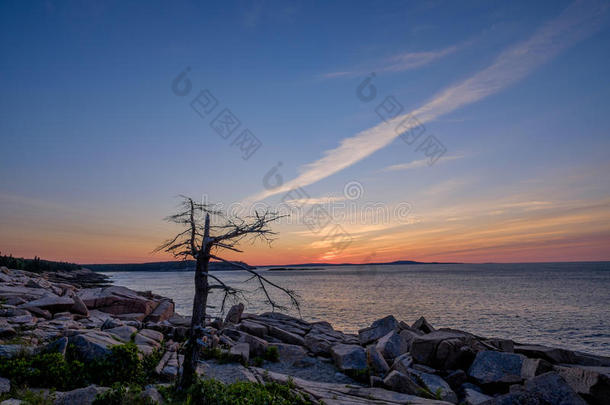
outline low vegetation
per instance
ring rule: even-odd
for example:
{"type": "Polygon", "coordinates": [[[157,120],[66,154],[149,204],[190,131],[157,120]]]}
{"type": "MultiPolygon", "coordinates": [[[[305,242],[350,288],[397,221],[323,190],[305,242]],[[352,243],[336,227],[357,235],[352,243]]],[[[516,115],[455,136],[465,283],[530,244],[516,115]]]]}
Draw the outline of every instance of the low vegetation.
{"type": "Polygon", "coordinates": [[[68,271],[77,270],[81,268],[80,265],[73,263],[43,260],[38,257],[34,257],[33,259],[16,258],[11,255],[4,255],[0,254],[0,267],[4,266],[10,269],[23,270],[35,273],[47,272],[68,271]]]}
{"type": "Polygon", "coordinates": [[[83,362],[78,359],[73,350],[69,347],[65,357],[59,353],[51,353],[39,354],[31,356],[23,355],[10,359],[4,359],[0,364],[0,376],[7,378],[17,387],[45,387],[63,391],[84,387],[92,383],[104,386],[110,386],[115,383],[146,385],[153,382],[154,369],[163,354],[161,350],[156,351],[150,355],[140,358],[135,344],[131,342],[125,344],[113,346],[109,355],[99,361],[83,362]]]}
{"type": "MultiPolygon", "coordinates": [[[[66,391],[94,384],[113,387],[108,391],[99,395],[94,403],[100,405],[153,405],[152,401],[142,395],[143,387],[155,382],[154,369],[163,354],[163,350],[159,350],[148,356],[139,356],[135,343],[129,343],[113,346],[110,354],[101,360],[86,362],[79,360],[73,347],[69,346],[65,356],[59,353],[46,353],[31,355],[23,354],[11,359],[4,359],[0,364],[0,376],[10,379],[13,386],[12,392],[0,396],[0,400],[11,398],[19,398],[27,404],[39,405],[52,404],[53,391],[66,391]],[[50,394],[30,391],[27,387],[45,387],[50,389],[50,394]]],[[[168,404],[209,405],[283,405],[293,404],[300,405],[313,403],[296,391],[293,384],[239,382],[227,385],[214,380],[196,380],[188,390],[184,391],[175,386],[160,389],[168,404]]],[[[230,361],[220,350],[211,350],[205,353],[208,357],[223,361],[230,361]]],[[[278,356],[277,347],[270,346],[265,355],[267,361],[277,361],[278,356]]]]}
{"type": "Polygon", "coordinates": [[[305,405],[313,404],[310,400],[295,390],[292,384],[281,384],[273,382],[264,384],[249,382],[238,382],[231,384],[224,384],[215,380],[199,380],[183,393],[174,387],[162,391],[163,395],[170,404],[204,405],[305,405]]]}

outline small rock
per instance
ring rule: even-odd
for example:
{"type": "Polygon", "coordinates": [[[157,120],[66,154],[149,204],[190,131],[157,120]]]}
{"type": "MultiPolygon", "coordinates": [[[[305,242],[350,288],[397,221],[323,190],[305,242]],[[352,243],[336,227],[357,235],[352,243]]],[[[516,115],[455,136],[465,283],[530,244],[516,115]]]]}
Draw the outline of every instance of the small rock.
{"type": "Polygon", "coordinates": [[[25,315],[16,316],[8,318],[7,317],[7,321],[12,324],[23,325],[32,325],[32,326],[36,323],[36,319],[30,314],[25,315]]]}
{"type": "Polygon", "coordinates": [[[146,352],[151,352],[155,349],[153,348],[157,348],[160,346],[160,342],[159,342],[148,337],[140,333],[137,333],[134,338],[134,343],[139,346],[147,346],[146,352]]]}
{"type": "Polygon", "coordinates": [[[61,337],[55,341],[51,343],[50,343],[43,348],[43,352],[48,353],[59,353],[63,356],[65,356],[68,344],[69,339],[66,337],[61,337]]]}
{"type": "Polygon", "coordinates": [[[97,395],[107,391],[110,388],[104,387],[99,387],[95,385],[91,385],[84,388],[76,389],[71,391],[60,393],[61,392],[56,393],[56,397],[54,405],[90,405],[95,399],[97,395]]]}
{"type": "Polygon", "coordinates": [[[16,335],[16,333],[15,329],[9,326],[0,326],[0,338],[10,338],[16,335]]]}
{"type": "Polygon", "coordinates": [[[249,357],[250,347],[248,343],[238,343],[229,349],[229,356],[232,358],[242,362],[242,364],[247,365],[249,361],[249,357]]]}
{"type": "Polygon", "coordinates": [[[164,338],[164,336],[161,332],[150,329],[143,329],[138,332],[138,335],[141,335],[158,343],[162,342],[164,338]]]}
{"type": "Polygon", "coordinates": [[[477,355],[467,374],[474,379],[480,384],[493,384],[498,383],[507,384],[518,383],[522,381],[521,370],[525,357],[519,354],[507,353],[492,351],[481,351],[477,355]]]}
{"type": "Polygon", "coordinates": [[[367,362],[370,368],[375,374],[383,377],[389,372],[390,368],[387,363],[383,356],[380,352],[375,345],[369,345],[366,350],[367,362]]]}
{"type": "Polygon", "coordinates": [[[2,394],[10,391],[11,387],[10,380],[6,379],[7,378],[0,377],[0,394],[2,394]]]}
{"type": "Polygon", "coordinates": [[[576,360],[574,352],[568,350],[543,346],[541,345],[514,345],[514,352],[522,354],[529,358],[541,358],[546,360],[553,364],[564,363],[576,363],[576,360]]]}
{"type": "Polygon", "coordinates": [[[555,366],[555,371],[578,393],[590,402],[601,404],[610,397],[610,368],[598,367],[576,366],[555,366]]]}
{"type": "Polygon", "coordinates": [[[231,323],[236,324],[240,322],[244,309],[244,303],[240,303],[232,306],[228,312],[226,317],[225,319],[225,323],[231,323]]]}
{"type": "Polygon", "coordinates": [[[436,374],[437,372],[437,370],[431,367],[425,365],[419,364],[415,364],[411,367],[414,369],[418,371],[425,372],[423,373],[436,374]]]}
{"type": "Polygon", "coordinates": [[[152,313],[148,316],[147,320],[154,322],[160,322],[169,319],[173,316],[175,308],[174,302],[170,300],[162,300],[152,313]]]}
{"type": "Polygon", "coordinates": [[[381,377],[372,375],[369,379],[369,385],[372,387],[383,387],[383,380],[381,377]]]}
{"type": "Polygon", "coordinates": [[[452,389],[455,390],[457,389],[463,384],[467,381],[467,377],[466,373],[462,370],[456,370],[450,373],[445,378],[445,379],[452,389]]]}
{"type": "Polygon", "coordinates": [[[426,319],[422,316],[416,321],[415,321],[411,327],[413,329],[418,330],[424,333],[425,334],[431,333],[435,331],[431,324],[428,323],[426,319]]]}
{"type": "Polygon", "coordinates": [[[118,337],[121,341],[125,342],[129,342],[131,339],[132,335],[134,335],[137,331],[137,329],[133,327],[125,325],[114,328],[105,330],[106,333],[110,333],[118,337]]]}
{"type": "Polygon", "coordinates": [[[268,334],[268,330],[266,326],[258,323],[247,320],[242,320],[238,327],[245,332],[258,337],[263,338],[268,334]]]}
{"type": "Polygon", "coordinates": [[[270,335],[279,339],[283,342],[286,343],[304,346],[305,344],[304,338],[300,336],[275,326],[269,326],[269,335],[270,335]]]}
{"type": "Polygon", "coordinates": [[[570,386],[560,375],[555,372],[549,372],[535,377],[525,382],[525,388],[528,392],[536,394],[552,405],[586,405],[586,403],[570,386]]]}
{"type": "Polygon", "coordinates": [[[410,354],[409,353],[405,353],[395,359],[392,365],[391,370],[395,370],[400,372],[406,375],[413,364],[413,360],[410,354]]]}
{"type": "Polygon", "coordinates": [[[421,395],[422,391],[422,387],[416,383],[408,376],[395,370],[389,373],[383,380],[384,386],[393,391],[407,394],[416,395],[421,395]]]}
{"type": "Polygon", "coordinates": [[[525,358],[522,365],[521,372],[521,376],[525,379],[529,379],[541,374],[548,372],[553,370],[553,366],[545,360],[541,359],[535,359],[525,358]]]}
{"type": "Polygon", "coordinates": [[[16,344],[10,344],[8,345],[0,345],[0,358],[12,358],[22,353],[33,353],[33,349],[32,347],[16,344]]]}
{"type": "Polygon", "coordinates": [[[390,332],[398,329],[398,321],[391,315],[380,319],[373,322],[370,327],[359,330],[358,334],[359,338],[360,344],[364,346],[386,335],[390,332]]]}
{"type": "Polygon", "coordinates": [[[69,312],[58,312],[53,315],[53,319],[66,319],[73,320],[72,314],[69,312]]]}
{"type": "Polygon", "coordinates": [[[253,373],[247,368],[240,364],[236,363],[220,364],[214,361],[209,361],[205,362],[200,362],[197,369],[197,373],[200,374],[202,379],[215,379],[225,384],[229,384],[241,381],[250,382],[258,382],[253,373]]]}
{"type": "Polygon", "coordinates": [[[280,362],[288,364],[295,364],[304,359],[308,359],[307,353],[305,349],[301,346],[283,343],[277,343],[272,345],[278,348],[280,362]]]}
{"type": "Polygon", "coordinates": [[[50,289],[51,285],[48,281],[40,278],[36,278],[38,279],[30,279],[25,283],[25,287],[34,288],[46,289],[50,289]]]}
{"type": "Polygon", "coordinates": [[[177,326],[186,327],[190,327],[191,321],[191,317],[183,316],[179,314],[174,314],[173,316],[168,319],[168,320],[172,325],[177,326]]]}
{"type": "Polygon", "coordinates": [[[21,304],[21,308],[27,309],[32,307],[36,307],[42,309],[50,311],[51,313],[68,311],[74,304],[74,300],[68,297],[59,297],[55,295],[48,295],[41,298],[27,303],[22,305],[21,304]]]}
{"type": "Polygon", "coordinates": [[[47,310],[42,309],[37,307],[28,307],[28,311],[37,316],[44,319],[49,320],[53,318],[53,315],[47,310]]]}
{"type": "Polygon", "coordinates": [[[465,405],[479,405],[484,403],[493,399],[493,398],[480,392],[470,388],[466,388],[464,391],[464,395],[462,403],[465,405]]]}
{"type": "Polygon", "coordinates": [[[334,330],[328,322],[316,322],[311,324],[311,328],[305,336],[305,345],[314,355],[330,356],[331,347],[337,344],[358,344],[359,340],[354,336],[345,334],[341,332],[334,330]]]}
{"type": "Polygon", "coordinates": [[[24,402],[18,399],[14,399],[13,398],[5,400],[1,402],[0,401],[0,405],[19,405],[24,404],[24,402]]]}
{"type": "Polygon", "coordinates": [[[411,368],[408,375],[420,385],[422,385],[434,396],[438,396],[441,400],[457,404],[458,398],[455,392],[451,388],[447,382],[437,375],[418,371],[411,368]]]}
{"type": "Polygon", "coordinates": [[[137,312],[139,313],[133,313],[115,314],[114,316],[119,319],[123,321],[127,324],[130,322],[137,322],[139,326],[146,317],[146,313],[141,313],[137,312]]]}
{"type": "Polygon", "coordinates": [[[393,361],[397,357],[407,352],[409,348],[407,343],[396,331],[392,331],[379,339],[376,346],[379,351],[383,356],[383,357],[389,361],[393,361]]]}
{"type": "Polygon", "coordinates": [[[120,320],[109,317],[103,322],[101,326],[101,330],[113,329],[118,327],[123,326],[123,322],[120,321],[120,320]]]}
{"type": "Polygon", "coordinates": [[[492,338],[494,339],[486,339],[485,342],[490,344],[497,348],[500,351],[506,352],[510,352],[510,353],[514,352],[514,343],[512,340],[506,339],[492,338]]]}
{"type": "Polygon", "coordinates": [[[141,392],[140,397],[145,401],[148,403],[162,404],[166,403],[163,397],[156,388],[152,386],[148,386],[141,392]]]}
{"type": "Polygon", "coordinates": [[[476,338],[463,332],[439,330],[434,332],[414,337],[410,345],[410,352],[413,358],[416,363],[428,365],[440,369],[467,369],[475,358],[474,348],[478,349],[476,338]]]}
{"type": "Polygon", "coordinates": [[[512,392],[494,397],[480,404],[482,405],[549,405],[549,403],[547,402],[538,395],[525,391],[521,391],[517,392],[512,392]]]}
{"type": "Polygon", "coordinates": [[[366,355],[364,349],[358,345],[351,345],[339,344],[331,347],[331,354],[336,366],[342,371],[354,371],[365,370],[367,367],[366,355]]]}
{"type": "Polygon", "coordinates": [[[262,339],[239,330],[233,329],[224,329],[222,332],[224,336],[228,336],[232,340],[236,342],[248,343],[250,346],[251,356],[255,357],[257,356],[264,357],[268,346],[268,342],[262,339]]]}
{"type": "Polygon", "coordinates": [[[109,354],[110,352],[110,347],[122,343],[113,338],[112,334],[98,331],[92,331],[69,337],[69,343],[74,345],[75,348],[84,361],[91,361],[109,354]]]}
{"type": "Polygon", "coordinates": [[[82,300],[78,295],[75,294],[71,297],[74,301],[74,305],[70,308],[70,312],[88,317],[89,315],[89,311],[87,307],[82,300]]]}

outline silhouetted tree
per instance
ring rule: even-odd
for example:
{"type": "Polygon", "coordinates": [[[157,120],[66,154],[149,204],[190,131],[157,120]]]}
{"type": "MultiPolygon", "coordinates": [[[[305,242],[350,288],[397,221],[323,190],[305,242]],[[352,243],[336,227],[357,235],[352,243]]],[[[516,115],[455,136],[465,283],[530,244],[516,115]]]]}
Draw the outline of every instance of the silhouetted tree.
{"type": "Polygon", "coordinates": [[[183,200],[179,212],[166,218],[167,221],[184,226],[184,230],[158,247],[156,251],[170,252],[174,257],[186,260],[190,257],[195,258],[195,293],[189,339],[186,346],[182,376],[180,382],[181,388],[185,389],[194,381],[196,368],[200,353],[200,346],[197,341],[202,335],[205,325],[208,294],[214,290],[220,290],[223,294],[221,312],[223,312],[227,298],[241,293],[241,290],[227,284],[209,272],[209,264],[211,259],[231,264],[248,272],[252,275],[248,280],[257,283],[265,298],[266,303],[274,309],[286,309],[273,298],[271,291],[278,290],[289,298],[291,305],[299,309],[299,303],[295,292],[280,286],[271,281],[256,271],[242,264],[226,260],[218,255],[224,250],[242,252],[237,246],[244,239],[256,240],[261,239],[270,244],[275,234],[268,225],[281,217],[273,212],[256,213],[252,217],[230,218],[210,205],[197,203],[191,198],[182,196],[183,200]],[[211,225],[210,220],[211,215],[220,219],[218,224],[211,225]]]}

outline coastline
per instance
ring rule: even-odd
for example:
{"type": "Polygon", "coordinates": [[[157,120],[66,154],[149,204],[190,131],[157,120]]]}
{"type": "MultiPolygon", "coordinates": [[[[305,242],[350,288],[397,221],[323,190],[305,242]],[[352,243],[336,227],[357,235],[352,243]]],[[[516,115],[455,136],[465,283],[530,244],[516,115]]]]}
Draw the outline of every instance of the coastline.
{"type": "MultiPolygon", "coordinates": [[[[347,333],[356,333],[364,326],[388,314],[393,314],[397,319],[413,321],[417,316],[423,315],[435,325],[468,331],[477,335],[499,337],[586,352],[610,357],[610,326],[605,316],[607,304],[607,290],[610,286],[610,266],[560,265],[455,265],[395,266],[372,268],[337,267],[322,270],[286,271],[259,270],[273,281],[298,292],[302,301],[301,314],[293,310],[286,313],[311,321],[328,321],[337,329],[347,333]]],[[[173,299],[178,313],[190,316],[194,294],[192,273],[176,272],[147,273],[137,272],[107,273],[115,283],[136,290],[150,290],[173,299]]],[[[259,293],[246,293],[248,312],[261,313],[269,310],[259,293]]],[[[244,272],[225,272],[216,274],[237,287],[248,277],[244,272]]],[[[214,315],[220,306],[219,297],[212,295],[209,304],[217,308],[210,310],[214,315]]]]}
{"type": "MultiPolygon", "coordinates": [[[[410,324],[389,315],[363,327],[358,334],[347,334],[336,330],[327,322],[309,322],[279,313],[249,314],[240,306],[233,306],[225,319],[210,319],[203,342],[209,352],[200,364],[203,378],[214,378],[226,383],[238,381],[287,383],[289,376],[297,391],[324,403],[394,404],[399,403],[516,403],[524,398],[549,399],[550,391],[560,391],[574,403],[603,403],[610,388],[610,358],[557,348],[478,336],[454,329],[434,328],[423,317],[410,324]]],[[[121,286],[108,285],[108,279],[90,271],[38,274],[2,268],[0,272],[0,296],[3,300],[0,316],[0,358],[6,359],[51,352],[65,354],[69,344],[84,361],[93,361],[111,354],[111,346],[132,341],[143,356],[162,350],[162,356],[154,368],[157,383],[169,383],[177,377],[181,361],[180,345],[187,336],[190,319],[175,313],[173,300],[148,292],[137,292],[121,286]]],[[[70,392],[56,395],[64,402],[74,394],[70,392]]],[[[98,388],[88,390],[96,396],[106,390],[98,388]]]]}

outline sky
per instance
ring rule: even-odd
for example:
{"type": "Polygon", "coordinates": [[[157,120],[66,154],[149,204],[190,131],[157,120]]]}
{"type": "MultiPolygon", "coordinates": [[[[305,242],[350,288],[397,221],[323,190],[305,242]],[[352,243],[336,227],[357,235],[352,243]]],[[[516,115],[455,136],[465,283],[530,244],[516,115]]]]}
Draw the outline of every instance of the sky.
{"type": "Polygon", "coordinates": [[[375,262],[399,260],[478,262],[610,261],[610,34],[610,3],[606,1],[482,1],[245,2],[106,2],[90,1],[0,2],[0,250],[3,254],[87,263],[170,261],[169,255],[151,251],[180,229],[163,219],[177,210],[180,194],[215,204],[231,214],[247,215],[268,208],[292,214],[272,226],[279,233],[273,244],[243,242],[243,253],[229,252],[224,256],[257,265],[320,262],[375,262]]]}

